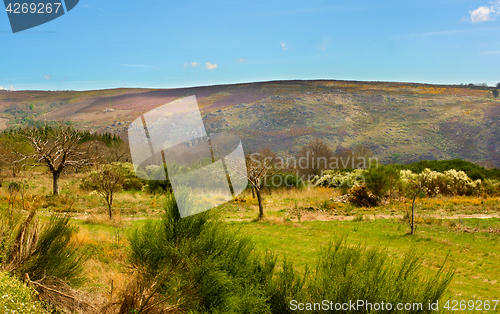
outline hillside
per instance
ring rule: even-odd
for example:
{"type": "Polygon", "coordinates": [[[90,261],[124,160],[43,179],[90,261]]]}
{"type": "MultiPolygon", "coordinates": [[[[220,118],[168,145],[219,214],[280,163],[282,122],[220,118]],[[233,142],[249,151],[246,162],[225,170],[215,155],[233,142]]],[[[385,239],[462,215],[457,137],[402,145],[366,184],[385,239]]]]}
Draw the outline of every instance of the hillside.
{"type": "Polygon", "coordinates": [[[235,133],[243,139],[246,151],[268,147],[282,154],[293,154],[312,138],[318,137],[329,143],[333,149],[353,148],[358,145],[366,146],[385,163],[393,162],[407,163],[424,159],[428,160],[457,158],[500,166],[500,100],[493,98],[491,90],[473,89],[466,86],[445,86],[403,83],[328,81],[277,81],[268,82],[173,89],[122,89],[87,91],[18,91],[14,92],[0,91],[0,129],[35,121],[71,120],[80,129],[116,133],[125,138],[128,124],[144,112],[178,98],[193,95],[197,97],[208,133],[220,131],[235,133]]]}

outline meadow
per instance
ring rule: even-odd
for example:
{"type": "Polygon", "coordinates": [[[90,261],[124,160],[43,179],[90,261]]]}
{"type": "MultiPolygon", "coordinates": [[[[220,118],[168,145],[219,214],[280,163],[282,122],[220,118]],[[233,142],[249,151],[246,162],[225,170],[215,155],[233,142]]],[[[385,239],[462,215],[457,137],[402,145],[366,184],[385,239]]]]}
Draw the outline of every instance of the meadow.
{"type": "MultiPolygon", "coordinates": [[[[257,221],[258,205],[257,201],[248,190],[232,201],[210,211],[219,215],[229,228],[251,238],[258,253],[264,256],[267,251],[277,254],[279,266],[284,259],[293,262],[296,270],[303,273],[307,267],[313,267],[320,254],[329,244],[343,239],[346,244],[371,248],[383,248],[396,263],[400,262],[406,252],[416,252],[423,261],[422,277],[436,272],[444,262],[446,269],[455,269],[455,276],[442,300],[498,300],[500,296],[500,198],[488,196],[448,196],[417,198],[417,227],[415,235],[409,235],[408,212],[412,200],[403,198],[395,199],[371,208],[356,207],[348,203],[334,201],[342,194],[337,189],[321,187],[299,189],[279,189],[263,192],[265,220],[257,221]]],[[[147,193],[142,191],[123,191],[115,194],[114,219],[108,219],[105,201],[96,194],[78,188],[85,174],[70,174],[61,178],[61,195],[57,197],[50,196],[51,176],[41,171],[34,175],[29,173],[22,173],[14,180],[30,179],[23,196],[25,210],[37,207],[42,221],[47,221],[53,213],[71,216],[71,224],[78,227],[75,242],[91,251],[91,256],[85,264],[83,274],[88,279],[81,289],[98,305],[117,301],[129,282],[130,270],[126,266],[129,236],[148,221],[158,220],[163,211],[164,195],[147,193]]],[[[8,187],[11,178],[5,178],[0,189],[0,209],[7,212],[10,203],[16,211],[22,210],[21,194],[10,194],[8,187]]],[[[499,306],[495,312],[500,312],[499,306]]]]}

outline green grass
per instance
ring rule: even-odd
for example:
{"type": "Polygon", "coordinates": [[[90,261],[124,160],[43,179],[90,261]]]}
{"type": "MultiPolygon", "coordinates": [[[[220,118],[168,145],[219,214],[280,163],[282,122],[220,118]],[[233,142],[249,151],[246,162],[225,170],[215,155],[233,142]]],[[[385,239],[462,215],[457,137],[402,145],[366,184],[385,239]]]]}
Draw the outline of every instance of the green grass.
{"type": "MultiPolygon", "coordinates": [[[[450,286],[447,296],[465,300],[474,299],[491,300],[500,298],[500,269],[498,265],[500,254],[500,235],[486,232],[468,233],[455,230],[446,224],[436,225],[420,224],[415,235],[408,235],[408,226],[399,221],[391,219],[383,220],[361,221],[354,222],[346,221],[287,223],[283,224],[240,222],[228,222],[233,228],[238,229],[243,233],[251,236],[260,252],[270,251],[278,253],[281,258],[285,256],[292,261],[300,269],[304,269],[305,265],[314,265],[320,251],[329,243],[343,237],[347,237],[347,243],[365,245],[369,247],[377,246],[386,248],[392,256],[401,257],[406,251],[415,250],[423,256],[425,268],[430,272],[438,269],[449,252],[447,265],[456,269],[456,274],[450,286]]],[[[477,225],[483,228],[500,228],[500,219],[491,219],[463,219],[464,226],[471,225],[477,225]]]]}

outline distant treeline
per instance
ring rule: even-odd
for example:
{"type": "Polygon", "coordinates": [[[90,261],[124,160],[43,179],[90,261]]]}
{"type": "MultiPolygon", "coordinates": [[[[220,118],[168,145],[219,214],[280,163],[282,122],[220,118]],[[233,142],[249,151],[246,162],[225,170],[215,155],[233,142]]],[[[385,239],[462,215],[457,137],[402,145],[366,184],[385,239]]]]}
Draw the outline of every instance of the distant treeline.
{"type": "MultiPolygon", "coordinates": [[[[104,133],[98,133],[96,132],[92,133],[89,131],[81,131],[74,129],[77,133],[81,136],[80,143],[83,143],[91,141],[99,141],[103,143],[108,147],[124,143],[122,139],[118,135],[106,132],[104,133]]],[[[53,128],[57,123],[47,123],[42,125],[36,126],[32,125],[32,126],[43,130],[48,133],[53,132],[53,128]]],[[[0,135],[15,135],[19,133],[20,129],[18,128],[10,128],[12,129],[5,130],[0,133],[0,135]]]]}

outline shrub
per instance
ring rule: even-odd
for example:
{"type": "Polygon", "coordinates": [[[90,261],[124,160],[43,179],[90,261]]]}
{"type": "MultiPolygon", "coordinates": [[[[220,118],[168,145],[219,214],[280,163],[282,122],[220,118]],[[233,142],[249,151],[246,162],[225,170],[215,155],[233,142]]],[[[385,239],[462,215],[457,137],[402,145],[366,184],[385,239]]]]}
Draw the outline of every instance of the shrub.
{"type": "Polygon", "coordinates": [[[393,165],[401,170],[410,170],[415,173],[421,173],[424,169],[428,168],[433,171],[444,173],[445,171],[453,169],[458,171],[462,171],[466,173],[468,177],[474,180],[481,179],[500,179],[500,169],[487,169],[471,162],[458,159],[451,160],[444,160],[440,161],[436,160],[430,161],[421,161],[407,165],[393,165]]]}
{"type": "Polygon", "coordinates": [[[376,196],[380,198],[384,197],[385,194],[390,190],[391,184],[392,175],[396,177],[398,176],[389,171],[389,168],[382,166],[378,167],[372,167],[367,170],[363,172],[365,179],[367,189],[371,192],[376,196]]]}
{"type": "Polygon", "coordinates": [[[377,206],[379,202],[379,198],[375,195],[371,193],[365,185],[361,185],[359,186],[355,186],[350,189],[350,191],[349,202],[355,205],[355,206],[364,207],[370,207],[377,206]]]}
{"type": "MultiPolygon", "coordinates": [[[[396,308],[396,303],[422,303],[423,310],[411,310],[404,313],[428,313],[433,312],[427,308],[428,301],[435,302],[441,298],[452,279],[454,271],[444,271],[444,263],[434,276],[424,278],[421,274],[422,261],[414,249],[406,254],[399,265],[395,264],[389,259],[388,252],[378,249],[367,249],[360,246],[347,246],[341,240],[329,245],[320,257],[314,274],[311,281],[307,287],[310,302],[317,302],[321,300],[328,300],[334,303],[343,303],[347,300],[361,300],[372,303],[392,303],[393,309],[387,313],[395,313],[399,312],[396,308]]],[[[352,310],[350,309],[342,313],[370,313],[379,311],[362,309],[352,310]]],[[[330,313],[330,311],[319,310],[314,313],[330,313]]]]}
{"type": "Polygon", "coordinates": [[[28,273],[32,281],[41,280],[48,277],[59,278],[73,286],[77,286],[85,281],[81,275],[83,264],[88,255],[81,251],[71,243],[72,237],[76,232],[78,228],[69,225],[69,217],[62,218],[52,217],[41,229],[40,233],[33,251],[30,256],[26,259],[15,269],[15,273],[22,274],[28,273]]]}
{"type": "Polygon", "coordinates": [[[71,287],[77,286],[83,282],[81,274],[83,264],[88,255],[78,249],[72,242],[72,236],[77,229],[69,225],[69,217],[63,218],[52,217],[46,224],[40,224],[36,217],[36,212],[32,210],[26,218],[18,214],[11,217],[2,217],[2,221],[10,229],[2,228],[1,233],[1,267],[3,271],[9,271],[27,283],[31,283],[37,291],[40,298],[60,308],[70,311],[78,309],[88,310],[88,304],[83,302],[71,287]]]}
{"type": "Polygon", "coordinates": [[[111,163],[120,168],[124,178],[123,188],[125,191],[134,190],[141,191],[141,190],[145,183],[145,181],[136,176],[136,175],[133,164],[126,162],[122,163],[118,162],[111,163]]]}
{"type": "MultiPolygon", "coordinates": [[[[168,177],[164,180],[146,180],[147,184],[142,188],[149,193],[164,193],[170,191],[172,191],[172,187],[170,181],[168,177]]],[[[164,167],[158,166],[149,166],[145,168],[147,168],[148,172],[148,176],[152,178],[160,178],[165,176],[166,170],[164,167]]]]}
{"type": "Polygon", "coordinates": [[[500,182],[496,180],[486,179],[482,182],[482,186],[481,186],[484,192],[485,193],[492,196],[498,196],[500,191],[500,182]]]}
{"type": "Polygon", "coordinates": [[[42,314],[48,313],[41,302],[37,301],[34,292],[31,288],[27,287],[18,279],[9,275],[7,272],[0,272],[0,289],[2,292],[2,296],[0,299],[0,307],[4,313],[42,314]]]}
{"type": "Polygon", "coordinates": [[[470,195],[479,193],[482,183],[481,179],[475,180],[470,179],[464,171],[457,171],[453,169],[445,171],[444,173],[433,171],[426,167],[420,174],[416,174],[408,170],[401,170],[401,176],[402,180],[407,186],[407,190],[412,185],[412,181],[416,182],[421,179],[422,185],[422,191],[428,196],[435,196],[439,194],[444,195],[470,195]]]}
{"type": "Polygon", "coordinates": [[[364,170],[362,169],[357,169],[350,171],[337,171],[333,170],[329,171],[324,171],[322,176],[317,176],[313,179],[311,183],[315,186],[332,187],[339,188],[343,189],[348,188],[365,183],[365,179],[363,174],[364,170]]]}
{"type": "Polygon", "coordinates": [[[144,311],[154,303],[158,311],[162,308],[172,306],[182,310],[190,310],[194,313],[227,313],[231,312],[246,313],[269,313],[269,306],[260,286],[265,283],[274,266],[270,260],[263,267],[252,254],[254,248],[249,239],[228,231],[222,223],[210,212],[204,212],[181,219],[174,197],[168,193],[162,220],[157,222],[148,222],[143,228],[137,229],[129,239],[130,245],[128,264],[136,272],[135,281],[124,294],[123,302],[119,305],[121,312],[144,311]]]}

